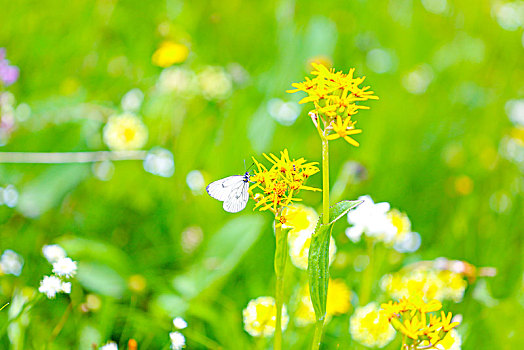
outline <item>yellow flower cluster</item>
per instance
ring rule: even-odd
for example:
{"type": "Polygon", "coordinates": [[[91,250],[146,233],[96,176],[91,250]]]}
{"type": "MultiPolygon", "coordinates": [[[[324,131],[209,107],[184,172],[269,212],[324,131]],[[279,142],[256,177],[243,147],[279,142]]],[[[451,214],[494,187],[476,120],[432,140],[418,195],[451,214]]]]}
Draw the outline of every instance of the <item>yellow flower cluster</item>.
{"type": "Polygon", "coordinates": [[[386,275],[382,277],[381,282],[382,289],[395,299],[410,298],[419,293],[423,293],[423,298],[426,300],[436,299],[441,301],[448,300],[452,300],[459,303],[463,298],[467,283],[462,274],[457,273],[447,270],[437,270],[421,266],[412,268],[408,267],[396,273],[386,275]]]}
{"type": "Polygon", "coordinates": [[[321,189],[305,186],[306,180],[312,175],[320,171],[314,162],[308,164],[304,158],[290,160],[288,152],[286,148],[285,150],[280,152],[280,158],[272,154],[263,156],[273,164],[269,170],[263,165],[253,158],[257,168],[253,176],[251,176],[251,181],[256,182],[249,188],[256,203],[255,210],[257,207],[260,211],[271,210],[279,219],[279,224],[285,224],[287,219],[285,215],[281,215],[283,208],[287,207],[295,201],[300,201],[300,198],[293,197],[301,190],[306,190],[319,191],[321,189]],[[256,189],[262,190],[258,194],[253,194],[256,189]]]}
{"type": "Polygon", "coordinates": [[[312,63],[314,70],[310,73],[316,76],[312,79],[305,77],[306,81],[299,83],[293,83],[294,90],[288,90],[287,93],[294,93],[300,91],[306,92],[308,96],[302,99],[299,103],[313,102],[314,108],[309,112],[319,132],[330,141],[339,138],[343,138],[349,143],[355,146],[360,144],[349,136],[360,133],[363,131],[355,128],[356,121],[352,121],[352,117],[358,113],[359,109],[369,109],[369,107],[358,104],[359,102],[366,101],[370,99],[378,99],[374,92],[369,90],[370,86],[359,87],[366,77],[353,77],[355,69],[353,68],[346,74],[329,69],[324,65],[317,63],[312,63]],[[323,128],[318,121],[319,116],[323,123],[323,128]]]}
{"type": "MultiPolygon", "coordinates": [[[[345,314],[351,309],[351,291],[342,279],[330,279],[327,297],[326,310],[326,323],[334,316],[345,314]]],[[[310,297],[309,289],[308,285],[304,285],[299,289],[298,297],[299,303],[294,315],[295,321],[298,326],[305,326],[314,323],[316,319],[314,309],[310,297]]]]}
{"type": "Polygon", "coordinates": [[[382,312],[376,303],[372,302],[362,307],[357,308],[350,319],[350,333],[353,339],[365,346],[382,348],[391,342],[395,336],[396,333],[394,328],[390,324],[386,315],[382,312]]]}
{"type": "MultiPolygon", "coordinates": [[[[262,336],[267,337],[274,334],[276,323],[276,307],[274,298],[267,296],[262,296],[249,302],[247,306],[243,311],[244,328],[251,336],[258,337],[262,336]]],[[[282,311],[282,328],[283,330],[288,326],[289,318],[284,304],[282,311]]]]}
{"type": "Polygon", "coordinates": [[[441,310],[442,306],[441,302],[434,299],[426,303],[420,296],[408,299],[403,298],[398,302],[389,301],[391,302],[381,305],[382,313],[386,316],[393,327],[405,336],[405,345],[408,345],[410,349],[436,349],[437,344],[446,338],[449,332],[460,324],[457,322],[452,322],[452,313],[450,312],[446,315],[445,311],[440,311],[440,317],[431,313],[441,310]]]}

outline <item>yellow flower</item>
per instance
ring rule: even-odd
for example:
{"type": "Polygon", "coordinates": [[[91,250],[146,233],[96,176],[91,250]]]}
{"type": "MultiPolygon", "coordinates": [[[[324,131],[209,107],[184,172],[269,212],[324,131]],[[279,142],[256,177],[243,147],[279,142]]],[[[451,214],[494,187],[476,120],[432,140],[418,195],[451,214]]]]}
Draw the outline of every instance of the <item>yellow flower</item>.
{"type": "Polygon", "coordinates": [[[294,93],[300,91],[306,92],[308,96],[302,99],[299,103],[313,102],[314,109],[310,110],[308,114],[320,117],[323,123],[323,127],[313,118],[318,131],[330,140],[342,137],[349,143],[355,146],[359,144],[349,136],[362,131],[354,129],[355,122],[350,119],[357,113],[359,109],[369,109],[369,107],[357,103],[371,99],[378,99],[374,92],[369,90],[369,86],[363,87],[359,87],[365,78],[358,78],[353,77],[355,69],[353,68],[346,74],[328,68],[322,64],[312,62],[314,69],[311,74],[316,76],[312,79],[306,77],[304,82],[298,83],[293,83],[294,90],[287,90],[288,93],[294,93]],[[331,128],[336,132],[334,134],[328,135],[331,128]]]}
{"type": "MultiPolygon", "coordinates": [[[[437,338],[439,339],[431,339],[431,344],[436,344],[430,349],[447,350],[461,350],[462,341],[459,333],[454,329],[447,333],[443,339],[437,338]]],[[[419,346],[426,347],[430,345],[429,341],[426,340],[421,342],[419,346]]]]}
{"type": "Polygon", "coordinates": [[[353,339],[362,344],[368,347],[377,347],[381,348],[387,345],[394,338],[396,333],[393,327],[389,324],[387,316],[381,313],[376,303],[371,303],[365,306],[357,308],[350,319],[350,333],[353,339]]]}
{"type": "MultiPolygon", "coordinates": [[[[243,316],[244,328],[251,336],[258,337],[262,336],[267,337],[274,334],[276,323],[276,307],[274,298],[268,296],[264,296],[250,301],[247,306],[243,311],[243,316]]],[[[284,330],[287,326],[289,318],[284,304],[282,311],[282,329],[284,330]]]]}
{"type": "MultiPolygon", "coordinates": [[[[326,308],[326,323],[334,316],[345,314],[351,309],[351,291],[342,279],[336,279],[334,280],[330,279],[329,283],[326,308]]],[[[305,326],[315,322],[315,315],[313,306],[311,302],[308,285],[305,285],[300,288],[298,299],[299,299],[299,304],[295,313],[295,322],[300,326],[305,326]]]]}
{"type": "Polygon", "coordinates": [[[257,168],[251,179],[256,183],[249,188],[251,193],[257,189],[261,191],[262,197],[253,195],[253,197],[257,203],[254,209],[265,210],[271,210],[279,219],[278,225],[286,224],[287,220],[286,217],[281,215],[284,208],[289,206],[295,201],[300,201],[300,198],[293,197],[301,190],[306,190],[319,191],[321,189],[305,186],[306,180],[312,175],[318,172],[319,170],[315,163],[307,163],[304,158],[290,160],[288,152],[286,148],[284,151],[280,152],[280,159],[272,154],[263,156],[273,164],[269,170],[263,165],[253,158],[257,168]]]}
{"type": "Polygon", "coordinates": [[[350,117],[346,118],[343,122],[342,118],[337,116],[333,125],[332,123],[333,130],[336,132],[333,134],[331,134],[326,137],[329,140],[333,140],[339,138],[343,138],[349,143],[357,147],[359,146],[359,143],[347,135],[359,134],[363,130],[353,128],[356,122],[352,122],[350,117]]]}
{"type": "Polygon", "coordinates": [[[103,135],[104,141],[109,148],[116,151],[123,150],[132,150],[141,148],[146,144],[148,133],[147,128],[139,118],[132,114],[126,113],[124,114],[110,117],[103,130],[103,135]]]}
{"type": "Polygon", "coordinates": [[[166,68],[174,64],[184,62],[187,58],[189,54],[189,49],[185,45],[173,42],[174,41],[163,41],[160,46],[154,53],[152,57],[152,62],[157,66],[161,67],[166,68]]]}

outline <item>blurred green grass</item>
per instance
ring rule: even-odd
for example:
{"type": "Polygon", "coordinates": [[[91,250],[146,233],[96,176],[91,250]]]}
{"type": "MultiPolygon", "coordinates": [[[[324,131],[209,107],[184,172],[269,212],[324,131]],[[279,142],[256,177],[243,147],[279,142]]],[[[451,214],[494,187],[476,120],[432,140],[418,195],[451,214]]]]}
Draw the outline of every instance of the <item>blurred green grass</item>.
{"type": "MultiPolygon", "coordinates": [[[[321,149],[304,107],[294,126],[281,126],[268,116],[265,105],[270,98],[298,101],[299,96],[285,94],[292,81],[300,81],[308,73],[307,60],[320,54],[331,58],[337,69],[357,68],[357,75],[363,75],[381,100],[370,102],[371,110],[358,113],[359,126],[365,131],[356,138],[362,145],[356,150],[341,142],[331,144],[331,174],[333,183],[346,160],[362,162],[369,174],[367,181],[350,185],[343,197],[353,199],[366,193],[408,213],[415,230],[422,235],[422,248],[409,259],[432,259],[441,256],[468,261],[476,266],[496,266],[499,275],[487,282],[499,305],[487,307],[471,297],[449,309],[463,314],[467,329],[463,349],[516,349],[522,340],[522,290],[523,178],[518,166],[497,155],[500,140],[512,127],[503,109],[507,100],[521,98],[524,92],[524,56],[521,41],[522,29],[506,32],[492,15],[492,2],[448,2],[448,10],[439,16],[426,10],[421,2],[405,0],[384,2],[294,1],[243,2],[238,0],[185,2],[177,1],[0,1],[0,47],[6,47],[10,61],[20,67],[21,79],[9,89],[19,102],[29,103],[33,113],[0,151],[75,151],[105,148],[100,141],[90,143],[87,136],[99,134],[98,126],[72,109],[82,103],[96,103],[117,109],[124,93],[137,86],[146,94],[142,114],[151,134],[147,147],[158,145],[172,150],[177,168],[173,177],[165,179],[145,173],[140,162],[116,162],[113,177],[104,183],[91,175],[89,166],[57,165],[0,165],[0,185],[14,183],[22,194],[33,188],[47,210],[36,218],[26,218],[15,209],[0,207],[1,250],[11,248],[25,257],[24,273],[17,279],[2,275],[3,284],[37,287],[39,279],[50,270],[39,252],[43,244],[61,241],[74,259],[103,265],[99,275],[116,273],[122,280],[122,294],[102,297],[103,308],[67,325],[52,348],[77,348],[92,326],[104,339],[134,337],[147,348],[156,349],[166,345],[170,317],[184,312],[193,332],[205,335],[228,349],[254,346],[242,328],[241,311],[251,298],[272,294],[272,263],[274,244],[269,217],[247,211],[235,216],[223,212],[219,203],[204,195],[194,195],[186,184],[186,174],[196,168],[203,172],[206,182],[244,171],[243,160],[288,148],[292,156],[319,161],[321,149]],[[151,55],[161,42],[166,25],[171,39],[190,43],[191,54],[186,65],[193,67],[239,63],[250,75],[249,83],[236,89],[228,100],[216,103],[199,100],[186,103],[184,119],[176,101],[159,108],[151,104],[152,90],[162,69],[151,65],[151,55]],[[262,222],[252,234],[261,238],[241,248],[248,250],[216,285],[193,299],[173,287],[173,278],[194,271],[209,274],[204,252],[219,230],[231,220],[250,219],[262,222]],[[414,95],[404,89],[401,78],[423,62],[432,67],[434,77],[424,94],[414,95]],[[182,250],[181,233],[189,226],[201,227],[205,242],[194,254],[182,250]],[[368,56],[371,49],[383,49],[390,53],[391,64],[385,73],[375,72],[368,56]],[[130,293],[125,281],[136,273],[148,280],[145,293],[130,293]],[[453,188],[457,177],[465,175],[472,179],[473,192],[462,196],[453,188]],[[507,195],[511,204],[506,210],[494,211],[495,193],[507,195]],[[74,250],[69,244],[81,238],[83,252],[74,250]]],[[[38,339],[44,338],[66,307],[65,300],[57,300],[38,310],[26,337],[26,348],[39,348],[38,339]]],[[[334,319],[326,331],[326,349],[352,345],[347,329],[348,315],[334,319]]],[[[340,250],[355,256],[362,248],[344,241],[344,224],[337,224],[334,233],[340,250]]],[[[349,278],[349,283],[360,276],[350,266],[332,273],[349,278]]],[[[318,207],[322,198],[318,194],[304,194],[305,202],[318,207]]],[[[297,349],[309,342],[294,331],[289,332],[297,349]]],[[[201,347],[188,335],[189,348],[201,347]]],[[[315,176],[310,184],[320,186],[320,176],[315,176]]],[[[1,347],[8,348],[8,338],[0,339],[1,347]]],[[[393,271],[399,267],[394,265],[382,272],[393,271]]]]}

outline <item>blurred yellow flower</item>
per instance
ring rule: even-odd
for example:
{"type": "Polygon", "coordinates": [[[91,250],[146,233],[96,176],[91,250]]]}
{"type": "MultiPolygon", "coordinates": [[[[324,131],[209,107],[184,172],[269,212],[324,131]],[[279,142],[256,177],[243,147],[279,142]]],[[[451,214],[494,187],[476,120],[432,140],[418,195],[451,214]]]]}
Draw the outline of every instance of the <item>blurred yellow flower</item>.
{"type": "Polygon", "coordinates": [[[147,141],[148,133],[146,126],[143,123],[137,116],[129,113],[123,113],[125,114],[110,117],[103,130],[103,137],[104,141],[109,148],[116,151],[123,150],[130,150],[139,149],[143,147],[147,141]]]}
{"type": "MultiPolygon", "coordinates": [[[[298,235],[293,235],[292,238],[288,238],[289,249],[290,257],[291,262],[298,268],[303,270],[307,270],[308,264],[309,249],[311,242],[311,238],[313,231],[307,232],[303,231],[298,235]]],[[[334,238],[332,236],[330,239],[329,254],[329,265],[333,262],[337,250],[334,238]]]]}
{"type": "Polygon", "coordinates": [[[286,218],[286,222],[281,226],[284,228],[290,228],[289,235],[297,234],[301,231],[308,230],[312,232],[315,228],[316,224],[318,220],[318,215],[314,209],[301,204],[294,204],[287,207],[283,210],[282,215],[286,218]]]}
{"type": "Polygon", "coordinates": [[[385,291],[392,297],[396,299],[409,298],[422,293],[422,298],[427,301],[434,299],[442,301],[447,300],[452,300],[459,303],[463,298],[467,283],[462,274],[446,270],[439,271],[426,267],[420,266],[415,268],[407,268],[395,273],[383,276],[381,280],[381,288],[385,291]]]}
{"type": "Polygon", "coordinates": [[[199,73],[197,77],[198,83],[202,94],[206,99],[211,100],[222,100],[226,98],[231,94],[233,87],[233,82],[230,74],[225,71],[222,67],[217,67],[209,66],[199,73]]]}
{"type": "Polygon", "coordinates": [[[306,190],[319,191],[321,189],[305,186],[306,180],[312,175],[318,172],[319,170],[315,163],[307,163],[304,158],[290,160],[288,152],[286,148],[285,150],[280,152],[280,158],[272,154],[267,155],[263,154],[265,158],[271,162],[272,166],[269,170],[254,158],[253,159],[257,168],[250,180],[256,183],[249,188],[251,193],[257,189],[261,191],[258,196],[253,195],[254,200],[257,202],[254,208],[261,211],[270,210],[279,217],[280,222],[276,224],[286,224],[287,218],[282,215],[282,210],[290,205],[295,201],[300,201],[301,199],[294,197],[300,190],[306,190]]]}
{"type": "Polygon", "coordinates": [[[152,57],[152,61],[154,65],[165,68],[177,63],[181,63],[185,61],[189,55],[189,51],[188,47],[182,44],[176,43],[172,41],[163,41],[160,46],[154,53],[152,57]]]}
{"type": "MultiPolygon", "coordinates": [[[[274,334],[276,323],[276,312],[275,299],[268,296],[262,296],[249,302],[247,306],[243,311],[243,316],[244,328],[251,336],[258,337],[262,336],[267,337],[274,334]]],[[[282,330],[286,329],[289,319],[285,306],[284,304],[282,311],[282,330]]]]}
{"type": "MultiPolygon", "coordinates": [[[[456,330],[457,329],[453,329],[447,333],[446,336],[430,349],[447,350],[461,350],[462,341],[460,335],[456,330]]],[[[426,340],[422,341],[420,345],[423,347],[426,347],[430,345],[430,341],[426,340]]]]}
{"type": "Polygon", "coordinates": [[[350,319],[350,334],[354,340],[368,347],[376,347],[381,348],[390,343],[395,336],[396,333],[394,328],[390,324],[386,315],[380,311],[378,305],[373,302],[361,307],[357,308],[350,319]]]}
{"type": "MultiPolygon", "coordinates": [[[[326,324],[330,320],[332,316],[341,315],[347,313],[351,308],[351,291],[342,279],[336,279],[334,280],[330,279],[329,283],[326,308],[326,324]]],[[[308,285],[305,285],[300,288],[298,296],[299,302],[295,315],[295,321],[298,326],[305,326],[312,323],[316,320],[313,306],[311,302],[308,285]]]]}

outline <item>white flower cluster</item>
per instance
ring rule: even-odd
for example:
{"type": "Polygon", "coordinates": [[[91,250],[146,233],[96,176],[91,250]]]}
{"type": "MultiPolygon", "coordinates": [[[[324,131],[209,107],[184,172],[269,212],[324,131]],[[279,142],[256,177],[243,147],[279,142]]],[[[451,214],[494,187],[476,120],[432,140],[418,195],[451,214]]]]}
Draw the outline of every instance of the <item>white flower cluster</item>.
{"type": "Polygon", "coordinates": [[[348,223],[353,226],[346,229],[346,235],[354,242],[359,242],[363,234],[378,241],[381,241],[400,252],[411,252],[415,251],[419,248],[421,239],[419,234],[411,231],[411,224],[407,216],[397,210],[390,208],[390,204],[386,202],[374,203],[370,196],[359,196],[359,200],[364,201],[356,208],[348,213],[348,223]]]}
{"type": "Polygon", "coordinates": [[[5,274],[11,274],[17,276],[21,274],[24,263],[23,258],[18,254],[12,250],[8,249],[3,252],[0,258],[0,275],[5,274]]]}
{"type": "Polygon", "coordinates": [[[186,321],[181,317],[175,317],[173,320],[173,324],[177,331],[171,332],[169,334],[170,339],[171,343],[171,349],[174,350],[179,350],[183,349],[186,345],[186,341],[184,335],[178,331],[184,329],[188,326],[188,325],[186,321]]]}
{"type": "Polygon", "coordinates": [[[52,264],[54,275],[48,276],[44,276],[43,280],[40,283],[39,291],[51,299],[55,297],[57,293],[64,293],[69,294],[71,291],[71,282],[63,281],[65,279],[73,278],[77,271],[77,263],[67,256],[65,251],[60,245],[45,245],[42,249],[43,254],[48,261],[52,264]]]}

